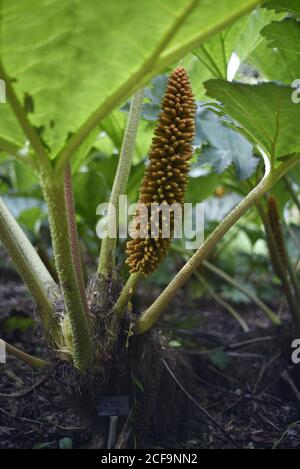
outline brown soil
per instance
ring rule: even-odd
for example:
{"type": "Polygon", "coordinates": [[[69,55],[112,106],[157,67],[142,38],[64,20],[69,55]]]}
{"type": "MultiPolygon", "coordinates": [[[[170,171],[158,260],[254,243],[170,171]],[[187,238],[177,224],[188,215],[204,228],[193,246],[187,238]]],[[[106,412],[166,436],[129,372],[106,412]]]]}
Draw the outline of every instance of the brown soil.
{"type": "MultiPolygon", "coordinates": [[[[290,358],[291,333],[287,315],[285,319],[286,326],[279,331],[271,327],[261,314],[251,308],[246,308],[242,313],[250,328],[250,333],[241,332],[239,325],[227,313],[211,302],[190,303],[179,295],[162,326],[166,330],[172,330],[169,340],[172,346],[181,345],[181,349],[192,361],[197,387],[192,397],[210,414],[215,421],[208,419],[195,405],[192,419],[185,422],[176,434],[169,431],[157,441],[153,437],[147,447],[166,448],[273,448],[300,448],[300,406],[298,390],[300,390],[299,367],[293,367],[290,358]],[[217,423],[223,427],[224,433],[217,427],[217,423]]],[[[99,447],[105,445],[104,439],[82,425],[78,416],[70,410],[59,392],[53,370],[47,373],[34,371],[13,358],[8,356],[7,364],[0,366],[0,449],[42,447],[57,448],[65,437],[71,438],[74,448],[99,447]]],[[[2,269],[0,275],[0,334],[4,339],[28,352],[43,357],[47,351],[37,342],[32,326],[25,331],[7,327],[8,319],[16,316],[28,319],[33,318],[33,305],[19,279],[2,269]]],[[[183,406],[189,400],[182,394],[183,406]]],[[[187,388],[186,378],[182,385],[187,388]]]]}

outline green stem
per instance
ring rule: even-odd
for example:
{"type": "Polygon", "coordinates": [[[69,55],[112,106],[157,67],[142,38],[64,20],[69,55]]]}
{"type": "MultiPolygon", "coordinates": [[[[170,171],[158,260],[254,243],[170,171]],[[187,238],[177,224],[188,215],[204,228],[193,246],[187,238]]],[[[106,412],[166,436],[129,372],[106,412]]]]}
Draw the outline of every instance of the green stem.
{"type": "Polygon", "coordinates": [[[257,207],[265,228],[266,236],[267,243],[271,258],[274,264],[274,269],[276,274],[279,278],[281,282],[284,293],[289,306],[290,311],[294,319],[296,331],[300,333],[300,316],[296,301],[291,287],[289,281],[286,268],[284,265],[280,255],[278,251],[276,241],[273,233],[268,219],[262,206],[258,202],[257,207]]]}
{"type": "Polygon", "coordinates": [[[254,294],[231,277],[220,269],[213,265],[208,261],[204,261],[203,264],[205,268],[206,268],[216,275],[221,278],[226,282],[233,286],[247,297],[261,309],[264,313],[271,321],[274,325],[279,326],[281,325],[281,322],[277,315],[254,294]]]}
{"type": "Polygon", "coordinates": [[[73,354],[74,365],[80,372],[84,372],[91,362],[92,358],[92,346],[88,319],[82,299],[79,285],[77,280],[76,269],[73,261],[71,244],[69,236],[68,215],[65,200],[64,181],[62,176],[54,179],[46,173],[41,173],[41,183],[48,208],[54,255],[57,270],[64,299],[66,311],[70,321],[72,333],[74,356],[73,354]]]}
{"type": "Polygon", "coordinates": [[[73,262],[75,269],[78,284],[81,295],[83,305],[84,305],[86,313],[88,312],[88,308],[86,295],[85,288],[85,283],[81,255],[77,230],[75,209],[73,189],[72,176],[71,166],[67,165],[64,176],[64,187],[66,208],[69,228],[69,232],[70,244],[73,262]]]}
{"type": "MultiPolygon", "coordinates": [[[[291,257],[289,255],[287,247],[286,248],[286,255],[288,263],[288,269],[291,281],[292,281],[296,297],[297,303],[299,306],[299,312],[300,310],[300,284],[299,279],[297,273],[297,262],[292,262],[291,257]]],[[[286,223],[284,219],[283,217],[283,222],[287,232],[293,241],[297,249],[299,249],[300,247],[298,240],[288,223],[286,223]]]]}
{"type": "Polygon", "coordinates": [[[19,359],[24,363],[38,369],[46,369],[50,367],[51,365],[50,363],[38,358],[28,354],[15,347],[11,345],[4,341],[6,352],[9,354],[19,359]]]}
{"type": "Polygon", "coordinates": [[[300,289],[299,280],[296,271],[296,269],[291,260],[289,256],[287,256],[288,258],[288,269],[291,281],[292,281],[293,287],[294,289],[297,302],[298,308],[297,307],[299,318],[299,323],[300,321],[300,289]]]}
{"type": "MultiPolygon", "coordinates": [[[[114,217],[117,216],[116,225],[116,231],[118,227],[119,196],[125,194],[127,184],[132,163],[132,159],[134,151],[136,138],[140,117],[144,96],[144,90],[140,89],[133,97],[130,108],[122,146],[117,170],[113,186],[109,203],[108,217],[108,229],[114,221],[114,217]]],[[[102,242],[98,270],[99,274],[106,278],[110,277],[114,268],[116,244],[116,236],[104,238],[102,242]]]]}
{"type": "Polygon", "coordinates": [[[249,328],[247,324],[237,311],[227,302],[220,297],[214,290],[208,282],[197,272],[194,273],[196,274],[194,274],[199,281],[212,298],[229,312],[240,325],[244,332],[249,332],[249,328]]]}
{"type": "Polygon", "coordinates": [[[276,272],[280,279],[289,307],[291,313],[293,317],[297,334],[300,334],[300,318],[299,309],[292,290],[287,274],[285,270],[282,262],[277,252],[276,243],[273,234],[269,231],[269,248],[272,253],[272,257],[276,259],[277,271],[276,272]]]}
{"type": "Polygon", "coordinates": [[[128,304],[136,289],[138,282],[140,278],[140,274],[136,273],[135,274],[131,274],[121,293],[121,294],[118,299],[114,309],[116,314],[119,319],[121,319],[128,304]]]}
{"type": "Polygon", "coordinates": [[[38,306],[39,313],[47,335],[50,339],[52,336],[57,339],[57,324],[54,318],[54,309],[51,299],[57,294],[58,288],[56,284],[49,273],[32,245],[0,197],[0,239],[6,249],[10,255],[16,267],[38,306]]]}
{"type": "Polygon", "coordinates": [[[6,73],[6,72],[0,60],[0,75],[4,80],[6,85],[6,89],[8,100],[15,115],[24,133],[27,137],[40,163],[47,168],[51,170],[51,164],[46,151],[41,140],[36,132],[32,126],[19,100],[11,83],[11,79],[6,73]]]}
{"type": "Polygon", "coordinates": [[[219,76],[211,65],[206,62],[197,52],[193,52],[193,55],[209,70],[213,77],[215,77],[219,78],[219,76]]]}
{"type": "Polygon", "coordinates": [[[214,60],[212,56],[209,54],[204,45],[202,47],[201,45],[201,50],[204,54],[210,63],[213,68],[215,72],[214,74],[216,77],[217,78],[226,79],[226,76],[223,75],[220,69],[217,64],[214,60]]]}
{"type": "Polygon", "coordinates": [[[288,160],[271,173],[269,160],[267,156],[263,154],[266,169],[264,178],[232,211],[218,226],[197,251],[179,272],[157,299],[141,317],[137,324],[137,333],[144,333],[150,329],[158,320],[169,302],[173,299],[177,292],[208,256],[212,251],[216,245],[224,236],[229,230],[247,211],[251,207],[292,167],[299,162],[300,156],[299,154],[288,160]]]}

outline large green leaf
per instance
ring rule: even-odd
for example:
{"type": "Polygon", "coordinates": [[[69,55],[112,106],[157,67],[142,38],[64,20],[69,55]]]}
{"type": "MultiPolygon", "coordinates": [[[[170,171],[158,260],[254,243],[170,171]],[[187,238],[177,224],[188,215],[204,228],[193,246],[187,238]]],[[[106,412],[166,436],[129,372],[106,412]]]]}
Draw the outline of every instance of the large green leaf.
{"type": "Polygon", "coordinates": [[[204,65],[194,53],[189,53],[183,60],[183,66],[188,70],[195,98],[201,101],[205,99],[205,90],[203,84],[205,81],[216,76],[211,70],[204,65]]]}
{"type": "Polygon", "coordinates": [[[197,113],[197,125],[200,130],[200,142],[203,146],[197,160],[196,167],[207,166],[213,166],[218,175],[222,173],[233,163],[236,175],[239,180],[248,179],[253,173],[259,160],[253,156],[253,149],[251,144],[241,135],[223,123],[223,121],[210,111],[206,110],[197,113]]]}
{"type": "Polygon", "coordinates": [[[86,123],[78,139],[69,141],[69,154],[94,127],[118,105],[125,101],[135,90],[157,73],[176,62],[184,55],[257,5],[259,0],[220,0],[213,2],[206,0],[166,0],[157,2],[124,0],[38,0],[2,0],[1,37],[1,57],[8,74],[15,80],[14,84],[20,100],[24,102],[25,92],[33,102],[33,111],[29,115],[31,122],[42,131],[42,137],[51,150],[52,155],[59,153],[69,137],[86,123]]]}
{"type": "Polygon", "coordinates": [[[205,100],[205,91],[203,82],[211,78],[228,78],[232,79],[237,71],[239,66],[264,39],[260,34],[261,29],[273,20],[282,18],[282,14],[280,15],[262,8],[258,8],[229,26],[204,44],[185,57],[183,61],[184,66],[188,69],[196,98],[200,100],[205,100]]]}
{"type": "Polygon", "coordinates": [[[295,19],[288,18],[281,22],[275,21],[265,27],[262,31],[263,36],[270,41],[270,46],[281,49],[285,51],[300,55],[300,25],[295,19]]]}
{"type": "Polygon", "coordinates": [[[194,52],[199,59],[212,73],[212,77],[221,78],[227,78],[229,60],[234,52],[242,63],[247,57],[258,45],[263,39],[260,34],[261,29],[277,17],[275,12],[260,8],[243,17],[211,39],[204,45],[194,52]]]}
{"type": "Polygon", "coordinates": [[[205,148],[199,158],[199,163],[201,166],[206,165],[212,165],[218,174],[222,173],[232,164],[234,165],[237,177],[240,180],[248,179],[253,173],[256,168],[258,161],[259,160],[252,155],[252,147],[246,139],[238,133],[231,129],[223,126],[223,132],[224,138],[222,145],[212,146],[205,148]]]}
{"type": "Polygon", "coordinates": [[[26,142],[26,138],[19,126],[17,121],[15,117],[8,104],[9,103],[0,103],[0,137],[4,139],[10,144],[16,145],[22,148],[26,142]]]}
{"type": "Polygon", "coordinates": [[[300,15],[300,4],[299,0],[270,0],[265,6],[266,8],[273,9],[278,12],[288,12],[296,15],[300,15]]]}
{"type": "Polygon", "coordinates": [[[300,106],[292,102],[292,97],[293,89],[287,86],[283,86],[273,83],[265,83],[257,85],[250,85],[238,83],[230,83],[223,80],[209,80],[206,84],[207,95],[223,104],[215,105],[218,110],[229,115],[241,125],[243,132],[253,143],[262,147],[267,154],[272,158],[277,158],[300,151],[300,136],[299,132],[300,112],[300,106]]]}
{"type": "Polygon", "coordinates": [[[273,20],[277,19],[280,20],[283,15],[281,14],[276,14],[272,11],[267,11],[261,8],[254,11],[248,15],[247,22],[242,17],[237,23],[243,24],[244,21],[244,26],[238,39],[236,43],[234,51],[238,56],[241,62],[245,61],[251,53],[252,51],[256,49],[263,40],[263,39],[260,33],[263,28],[273,20]]]}
{"type": "Polygon", "coordinates": [[[217,186],[221,183],[221,178],[219,174],[214,173],[210,173],[197,177],[190,177],[188,182],[187,189],[185,197],[185,202],[190,203],[199,203],[203,201],[209,197],[213,194],[217,186]]]}
{"type": "Polygon", "coordinates": [[[280,81],[289,85],[298,77],[300,77],[300,63],[298,55],[283,50],[270,47],[266,39],[252,52],[252,53],[248,61],[259,70],[266,79],[280,81]]]}

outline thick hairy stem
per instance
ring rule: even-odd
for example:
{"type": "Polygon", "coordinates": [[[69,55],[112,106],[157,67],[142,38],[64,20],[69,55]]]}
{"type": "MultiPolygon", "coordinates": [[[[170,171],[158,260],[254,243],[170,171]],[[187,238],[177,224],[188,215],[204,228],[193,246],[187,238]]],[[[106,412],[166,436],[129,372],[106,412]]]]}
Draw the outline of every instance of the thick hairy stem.
{"type": "MultiPolygon", "coordinates": [[[[137,132],[144,95],[144,89],[140,89],[133,97],[131,104],[126,128],[123,141],[117,170],[114,182],[110,199],[110,203],[108,213],[108,228],[114,224],[115,215],[117,217],[116,230],[118,229],[119,196],[125,194],[126,188],[131,167],[137,132]]],[[[98,270],[99,274],[108,279],[112,273],[115,261],[116,237],[106,237],[102,242],[98,270]]]]}
{"type": "Polygon", "coordinates": [[[85,283],[83,271],[81,254],[79,244],[78,234],[77,230],[75,210],[73,190],[72,177],[71,166],[67,165],[64,175],[64,183],[65,199],[67,214],[69,228],[69,232],[70,244],[73,262],[75,269],[78,283],[80,291],[83,304],[85,308],[86,312],[88,312],[87,300],[86,296],[85,287],[85,283]]]}
{"type": "Polygon", "coordinates": [[[300,157],[299,153],[271,173],[270,170],[270,164],[267,156],[263,154],[266,169],[264,178],[233,210],[218,226],[197,251],[185,265],[152,305],[146,310],[137,323],[136,330],[139,333],[144,333],[150,329],[158,320],[165,308],[174,297],[178,291],[212,251],[216,245],[236,222],[272,187],[274,183],[278,181],[289,169],[299,162],[300,157]]]}
{"type": "Polygon", "coordinates": [[[250,291],[231,277],[229,275],[207,261],[204,261],[203,264],[206,268],[241,292],[260,308],[263,313],[270,319],[273,325],[279,326],[281,325],[281,321],[279,317],[266,305],[255,295],[250,291]]]}
{"type": "Polygon", "coordinates": [[[0,239],[6,249],[10,255],[16,267],[38,306],[38,310],[48,338],[53,338],[53,340],[58,340],[58,325],[55,319],[53,305],[51,299],[57,294],[58,288],[39,256],[27,237],[6,206],[0,197],[0,239]]]}
{"type": "Polygon", "coordinates": [[[73,358],[75,367],[81,372],[84,372],[91,362],[92,358],[92,348],[88,318],[82,301],[80,289],[77,279],[75,266],[73,262],[72,252],[69,234],[68,218],[65,200],[64,183],[62,176],[54,180],[46,174],[41,174],[41,183],[49,212],[49,217],[55,261],[67,313],[70,321],[73,341],[73,358]]]}
{"type": "Polygon", "coordinates": [[[22,362],[35,368],[42,369],[46,369],[50,367],[51,363],[28,354],[13,346],[3,341],[4,343],[5,349],[7,353],[21,360],[22,362]]]}
{"type": "Polygon", "coordinates": [[[137,273],[133,273],[135,274],[131,274],[121,293],[120,297],[118,299],[114,309],[116,314],[118,318],[122,317],[127,306],[136,289],[138,282],[141,277],[141,275],[137,273]]]}

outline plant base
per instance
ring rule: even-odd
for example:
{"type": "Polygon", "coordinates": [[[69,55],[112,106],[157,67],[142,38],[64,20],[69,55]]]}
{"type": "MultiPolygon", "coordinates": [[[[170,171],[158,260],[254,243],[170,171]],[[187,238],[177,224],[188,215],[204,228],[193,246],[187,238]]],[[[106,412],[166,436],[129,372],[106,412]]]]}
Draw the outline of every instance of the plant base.
{"type": "Polygon", "coordinates": [[[142,336],[130,334],[130,325],[135,319],[132,314],[128,312],[120,326],[118,334],[115,334],[114,316],[109,313],[119,289],[115,283],[107,281],[103,295],[103,280],[99,281],[92,279],[88,289],[88,299],[91,315],[99,326],[95,334],[94,340],[97,347],[96,358],[93,367],[88,370],[84,376],[80,375],[70,362],[59,360],[56,369],[56,377],[68,402],[83,419],[89,425],[99,432],[99,428],[105,431],[108,420],[97,416],[97,407],[102,396],[116,396],[125,395],[129,397],[130,407],[130,423],[132,439],[131,444],[142,448],[147,442],[148,437],[161,439],[179,431],[192,415],[190,404],[185,395],[175,382],[165,366],[164,360],[185,388],[190,392],[193,385],[193,375],[190,365],[179,352],[169,347],[163,334],[157,330],[152,330],[142,336]]]}

